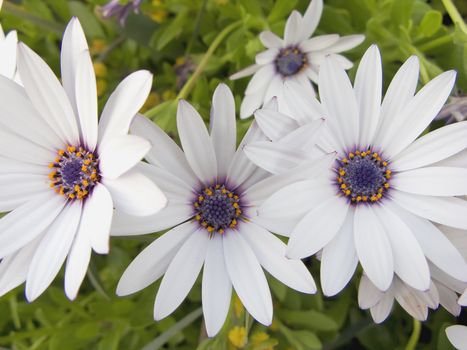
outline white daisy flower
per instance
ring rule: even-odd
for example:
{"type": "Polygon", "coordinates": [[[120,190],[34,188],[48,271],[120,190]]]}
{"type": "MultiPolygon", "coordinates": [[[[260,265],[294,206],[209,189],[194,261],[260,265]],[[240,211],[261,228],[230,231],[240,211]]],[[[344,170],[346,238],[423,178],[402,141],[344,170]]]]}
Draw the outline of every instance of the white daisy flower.
{"type": "Polygon", "coordinates": [[[459,325],[454,325],[446,328],[446,334],[449,340],[454,347],[459,350],[467,350],[467,326],[459,325]]]}
{"type": "MultiPolygon", "coordinates": [[[[362,43],[365,35],[351,35],[341,37],[337,34],[331,34],[321,35],[310,38],[319,24],[323,9],[323,0],[312,0],[303,16],[299,12],[294,10],[288,18],[284,32],[284,40],[270,31],[263,31],[259,37],[266,50],[256,55],[256,63],[232,75],[230,79],[234,80],[254,74],[245,91],[245,97],[242,102],[240,117],[244,119],[252,115],[255,110],[275,96],[281,97],[283,93],[283,81],[294,81],[300,84],[301,88],[309,94],[314,96],[314,89],[311,82],[318,83],[318,74],[320,65],[328,54],[336,54],[336,58],[345,69],[350,69],[354,64],[339,53],[352,49],[362,43]]],[[[286,106],[282,104],[279,97],[279,110],[283,111],[286,106]]]]}
{"type": "MultiPolygon", "coordinates": [[[[458,250],[430,221],[467,230],[467,201],[456,197],[467,194],[467,168],[432,165],[467,148],[467,123],[463,122],[450,125],[429,133],[417,139],[441,109],[454,84],[456,73],[452,71],[441,74],[426,85],[414,96],[417,84],[419,67],[417,58],[411,56],[395,75],[382,102],[382,71],[380,54],[377,46],[371,46],[363,57],[357,71],[354,88],[337,60],[330,55],[321,66],[319,89],[321,103],[292,83],[286,89],[285,99],[297,120],[282,118],[263,118],[260,124],[286,131],[299,125],[324,116],[326,120],[325,141],[322,148],[336,150],[339,156],[333,167],[329,169],[326,183],[317,185],[315,181],[305,180],[285,187],[264,202],[259,211],[262,217],[288,220],[299,212],[307,211],[292,233],[288,244],[287,257],[304,258],[322,250],[321,275],[323,290],[326,295],[334,295],[343,289],[352,276],[359,260],[368,277],[379,290],[389,290],[395,274],[408,285],[419,290],[429,290],[430,274],[427,259],[450,276],[467,283],[467,265],[458,250]]],[[[292,153],[304,158],[303,151],[298,148],[282,147],[275,142],[246,147],[249,156],[261,166],[280,163],[292,153]]],[[[307,141],[305,136],[295,138],[297,144],[307,141]]]]}
{"type": "Polygon", "coordinates": [[[12,211],[0,220],[0,295],[26,281],[26,296],[29,301],[36,299],[50,284],[68,256],[65,272],[65,293],[71,299],[75,298],[86,272],[92,249],[98,253],[107,253],[109,248],[109,234],[114,207],[135,215],[151,215],[165,206],[166,198],[154,183],[142,174],[132,169],[150,149],[150,143],[139,136],[127,135],[130,123],[143,104],[151,88],[152,76],[147,70],[133,73],[120,84],[107,102],[98,125],[95,75],[83,31],[78,20],[74,17],[65,30],[62,46],[61,61],[63,86],[43,60],[23,43],[18,44],[18,67],[25,89],[8,79],[0,76],[0,211],[12,211]]]}
{"type": "Polygon", "coordinates": [[[16,58],[17,44],[18,40],[16,31],[11,31],[6,35],[6,37],[0,24],[0,75],[14,80],[19,83],[20,83],[16,68],[16,58]]]}
{"type": "MultiPolygon", "coordinates": [[[[132,126],[132,132],[153,141],[153,147],[146,157],[148,163],[141,163],[139,168],[158,183],[169,198],[169,205],[157,215],[139,220],[129,215],[115,215],[112,235],[132,235],[149,233],[173,228],[156,240],[138,255],[125,271],[117,287],[117,295],[127,295],[143,289],[164,275],[155,300],[154,319],[160,320],[172,313],[182,302],[194,284],[204,264],[202,282],[202,304],[208,336],[214,336],[222,327],[230,305],[232,286],[251,315],[262,324],[269,325],[272,320],[272,303],[270,291],[262,267],[278,280],[299,291],[307,293],[316,293],[314,280],[302,262],[285,258],[286,245],[278,238],[269,232],[256,214],[257,207],[268,196],[289,181],[289,176],[271,177],[248,160],[242,151],[245,144],[265,138],[254,122],[236,152],[236,130],[234,98],[229,88],[222,83],[216,90],[213,97],[209,135],[201,117],[191,105],[183,100],[179,102],[177,114],[178,131],[184,152],[160,129],[144,117],[137,117],[132,126]]],[[[297,174],[310,176],[325,163],[331,163],[325,159],[320,163],[298,169],[297,174]]]]}

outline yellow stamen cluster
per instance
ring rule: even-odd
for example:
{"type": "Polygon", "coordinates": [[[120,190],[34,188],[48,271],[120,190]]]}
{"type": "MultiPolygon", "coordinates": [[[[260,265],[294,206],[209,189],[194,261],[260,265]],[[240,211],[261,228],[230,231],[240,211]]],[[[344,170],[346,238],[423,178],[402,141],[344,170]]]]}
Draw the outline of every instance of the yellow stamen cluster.
{"type": "Polygon", "coordinates": [[[350,199],[352,203],[369,202],[376,202],[382,199],[385,193],[390,187],[389,180],[391,177],[392,173],[388,166],[388,162],[382,159],[380,154],[369,149],[365,151],[357,150],[353,152],[349,152],[346,157],[344,157],[338,161],[338,166],[336,170],[337,175],[336,180],[338,187],[342,194],[350,199]]]}
{"type": "Polygon", "coordinates": [[[49,174],[50,186],[55,192],[66,197],[71,200],[78,199],[82,200],[87,197],[91,190],[100,180],[98,165],[98,160],[94,153],[81,146],[77,147],[69,145],[64,149],[58,150],[56,159],[48,165],[51,170],[49,174]]]}
{"type": "Polygon", "coordinates": [[[228,190],[224,185],[217,184],[214,186],[207,187],[199,193],[193,205],[196,213],[194,218],[210,233],[216,232],[220,234],[224,233],[226,229],[237,227],[239,219],[242,213],[239,196],[232,191],[228,190]]]}

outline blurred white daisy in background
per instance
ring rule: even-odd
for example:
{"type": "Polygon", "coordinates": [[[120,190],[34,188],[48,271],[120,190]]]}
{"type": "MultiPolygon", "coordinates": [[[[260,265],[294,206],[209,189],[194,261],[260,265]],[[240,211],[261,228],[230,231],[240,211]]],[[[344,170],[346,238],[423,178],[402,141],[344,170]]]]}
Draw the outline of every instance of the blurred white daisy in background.
{"type": "MultiPolygon", "coordinates": [[[[359,306],[363,309],[370,309],[373,320],[377,323],[383,322],[388,316],[392,308],[395,299],[412,317],[421,321],[426,321],[428,314],[428,309],[437,309],[440,304],[449,312],[456,317],[460,315],[462,303],[458,295],[464,292],[467,284],[450,276],[429,262],[430,271],[432,280],[429,289],[425,291],[418,290],[411,287],[396,277],[387,291],[383,292],[375,287],[365,274],[361,277],[358,293],[359,306]]],[[[464,260],[467,260],[467,231],[455,229],[440,225],[440,229],[454,246],[461,252],[464,260]]]]}
{"type": "Polygon", "coordinates": [[[454,347],[459,350],[467,350],[467,326],[459,325],[454,325],[446,328],[446,334],[449,340],[454,347]]]}
{"type": "Polygon", "coordinates": [[[295,171],[293,176],[286,175],[272,177],[249,161],[244,154],[243,147],[251,142],[265,138],[254,122],[236,151],[236,130],[234,98],[229,88],[221,83],[213,95],[209,134],[201,117],[191,105],[182,99],[178,104],[177,124],[183,152],[174,141],[153,123],[142,116],[135,119],[131,129],[133,133],[151,140],[153,147],[146,157],[147,163],[141,163],[139,168],[158,183],[169,198],[169,205],[158,214],[151,217],[140,219],[127,215],[116,213],[111,235],[137,235],[170,229],[140,253],[125,271],[117,287],[117,295],[127,295],[145,288],[163,276],[154,304],[154,319],[159,320],[171,314],[183,301],[194,284],[204,264],[202,282],[202,304],[208,336],[214,336],[221,329],[229,310],[232,286],[249,313],[262,324],[269,325],[272,320],[273,309],[270,291],[262,267],[274,277],[292,288],[305,293],[314,293],[316,289],[314,281],[303,263],[299,260],[290,260],[285,257],[286,245],[278,238],[267,230],[260,217],[256,217],[256,210],[263,200],[285,184],[301,176],[309,176],[323,172],[334,158],[324,157],[295,171]]]}
{"type": "Polygon", "coordinates": [[[75,18],[70,21],[64,34],[61,54],[62,86],[52,71],[40,57],[24,44],[18,45],[18,68],[24,84],[24,88],[0,75],[0,211],[12,211],[0,220],[0,295],[26,281],[26,298],[31,301],[35,299],[51,284],[68,255],[65,272],[65,293],[71,299],[75,298],[86,272],[92,249],[99,253],[107,253],[109,249],[109,234],[114,207],[135,215],[147,215],[155,213],[165,206],[166,198],[154,183],[139,172],[132,169],[150,149],[149,142],[137,136],[127,134],[131,121],[143,104],[151,88],[152,76],[148,71],[139,71],[128,76],[116,89],[107,101],[98,126],[96,84],[94,72],[85,37],[79,21],[75,18]]]}
{"type": "MultiPolygon", "coordinates": [[[[389,289],[395,275],[412,288],[423,291],[429,289],[431,279],[427,259],[440,270],[462,282],[467,282],[467,265],[458,250],[430,221],[461,229],[467,229],[467,201],[456,197],[467,194],[467,168],[437,165],[440,161],[460,152],[467,147],[467,123],[463,122],[450,125],[431,132],[417,139],[441,109],[454,84],[456,73],[452,71],[441,74],[427,84],[414,96],[418,79],[419,65],[416,57],[409,58],[394,77],[382,102],[382,70],[379,49],[373,45],[365,53],[358,68],[353,88],[343,68],[331,54],[321,66],[319,81],[320,104],[309,94],[289,84],[284,99],[294,113],[295,120],[264,118],[259,125],[269,124],[280,130],[292,130],[294,123],[298,124],[324,117],[326,121],[322,148],[336,150],[338,159],[329,170],[325,183],[319,185],[307,179],[284,187],[264,202],[258,212],[264,219],[289,220],[302,212],[302,218],[291,234],[286,255],[291,258],[304,258],[322,250],[321,279],[324,294],[330,296],[340,292],[351,278],[359,261],[371,282],[383,292],[389,289]]],[[[281,147],[278,141],[246,146],[247,155],[261,166],[282,163],[292,152],[298,159],[306,156],[300,148],[281,147]]],[[[307,134],[296,137],[296,144],[306,142],[307,134]]]]}
{"type": "Polygon", "coordinates": [[[17,73],[16,64],[17,48],[17,44],[18,40],[16,31],[10,31],[6,36],[0,24],[0,75],[14,80],[19,83],[20,83],[19,77],[17,73]]]}
{"type": "Polygon", "coordinates": [[[283,81],[296,81],[305,92],[314,96],[314,89],[311,82],[318,83],[318,77],[319,67],[328,53],[336,54],[336,59],[346,69],[350,69],[354,64],[339,53],[352,49],[364,41],[364,35],[350,35],[341,37],[337,34],[331,34],[321,35],[310,38],[315,31],[320,21],[323,9],[323,0],[312,0],[303,16],[298,11],[294,10],[287,20],[284,32],[284,40],[270,31],[263,31],[259,37],[266,50],[256,55],[256,63],[232,75],[230,79],[234,80],[254,74],[245,91],[245,96],[242,102],[240,116],[243,119],[251,116],[255,110],[275,96],[279,97],[279,111],[283,111],[286,106],[282,104],[281,99],[283,92],[283,81]]]}

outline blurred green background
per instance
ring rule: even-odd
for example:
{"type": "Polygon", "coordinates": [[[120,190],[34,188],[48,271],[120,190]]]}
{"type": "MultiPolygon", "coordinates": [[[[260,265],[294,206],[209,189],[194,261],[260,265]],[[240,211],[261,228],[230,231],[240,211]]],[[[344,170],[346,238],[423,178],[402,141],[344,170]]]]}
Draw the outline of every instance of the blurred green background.
{"type": "MultiPolygon", "coordinates": [[[[396,304],[389,319],[380,325],[374,325],[368,312],[359,310],[357,303],[358,277],[337,297],[324,299],[320,293],[310,296],[294,292],[270,278],[275,307],[273,326],[266,328],[252,321],[235,297],[230,315],[221,333],[215,339],[208,339],[205,334],[200,308],[201,303],[199,280],[180,308],[170,317],[157,323],[152,318],[153,303],[158,283],[130,297],[118,298],[113,294],[119,278],[130,261],[158,235],[112,239],[110,256],[93,255],[90,270],[77,299],[72,303],[64,297],[62,274],[58,277],[50,288],[36,302],[29,304],[25,301],[23,285],[0,299],[0,349],[100,349],[231,349],[244,348],[253,350],[288,349],[405,349],[413,330],[412,319],[396,304]]],[[[103,19],[101,7],[107,2],[102,0],[73,1],[59,0],[6,0],[0,13],[0,21],[5,32],[16,29],[20,39],[40,54],[58,75],[61,34],[71,16],[77,16],[84,27],[94,62],[101,105],[122,78],[137,69],[147,69],[155,73],[154,86],[143,111],[176,138],[175,118],[176,100],[182,96],[193,104],[207,120],[213,91],[220,81],[227,83],[233,90],[238,109],[249,78],[233,82],[228,80],[229,75],[253,63],[255,54],[263,49],[257,35],[267,28],[282,36],[286,18],[294,8],[303,13],[309,0],[143,0],[139,13],[131,12],[123,26],[116,18],[103,19]]],[[[454,95],[462,96],[467,89],[467,34],[460,25],[453,25],[452,16],[440,0],[325,0],[324,13],[316,34],[335,33],[342,34],[363,33],[367,36],[364,43],[345,55],[356,63],[371,43],[378,44],[383,57],[385,89],[400,64],[415,53],[421,61],[420,82],[424,84],[444,70],[453,69],[459,71],[454,95]]],[[[447,325],[466,322],[465,310],[458,320],[440,308],[423,323],[416,349],[452,349],[443,331],[447,325]]],[[[319,283],[319,264],[315,258],[305,261],[319,283]]],[[[467,16],[467,1],[445,1],[455,5],[461,16],[467,16]]],[[[238,134],[244,134],[252,119],[238,122],[238,134]]],[[[353,79],[355,67],[349,73],[353,79]]]]}

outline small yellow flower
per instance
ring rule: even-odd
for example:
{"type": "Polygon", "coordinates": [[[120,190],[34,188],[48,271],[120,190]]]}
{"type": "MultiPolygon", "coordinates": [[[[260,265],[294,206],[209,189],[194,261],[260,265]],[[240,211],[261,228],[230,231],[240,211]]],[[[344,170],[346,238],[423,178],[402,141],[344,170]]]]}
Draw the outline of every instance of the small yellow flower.
{"type": "Polygon", "coordinates": [[[156,9],[158,10],[154,10],[150,13],[150,17],[154,22],[159,23],[163,23],[166,19],[168,16],[168,12],[162,9],[156,9]]]}
{"type": "Polygon", "coordinates": [[[102,52],[103,52],[107,45],[105,41],[101,39],[95,39],[91,42],[91,46],[90,49],[91,54],[98,54],[102,52]]]}
{"type": "Polygon", "coordinates": [[[107,88],[107,82],[105,80],[99,79],[98,79],[96,83],[97,90],[97,94],[98,96],[102,96],[107,88]]]}
{"type": "Polygon", "coordinates": [[[107,69],[106,65],[101,62],[94,62],[93,65],[96,77],[102,78],[107,76],[107,69]]]}
{"type": "Polygon", "coordinates": [[[269,335],[267,333],[263,332],[256,332],[251,336],[251,340],[254,345],[258,345],[265,341],[269,339],[269,335]]]}
{"type": "Polygon", "coordinates": [[[231,343],[237,348],[243,348],[246,344],[247,342],[246,331],[245,327],[242,327],[236,326],[229,331],[228,337],[231,343]]]}

